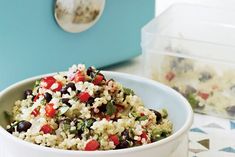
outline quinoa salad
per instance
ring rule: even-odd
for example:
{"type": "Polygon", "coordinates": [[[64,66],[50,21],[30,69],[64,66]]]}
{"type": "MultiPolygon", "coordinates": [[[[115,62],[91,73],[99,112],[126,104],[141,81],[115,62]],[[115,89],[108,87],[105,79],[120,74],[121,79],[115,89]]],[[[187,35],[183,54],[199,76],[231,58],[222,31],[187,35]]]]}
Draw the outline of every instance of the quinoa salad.
{"type": "Polygon", "coordinates": [[[34,87],[25,90],[23,99],[16,101],[12,111],[11,120],[6,130],[13,135],[23,140],[43,146],[67,150],[82,150],[87,151],[120,149],[138,146],[158,141],[171,135],[173,131],[173,125],[168,118],[168,114],[166,109],[156,110],[146,108],[140,98],[135,94],[133,90],[125,87],[121,84],[112,79],[106,79],[104,75],[93,67],[86,68],[82,63],[78,65],[74,65],[66,72],[58,73],[52,76],[48,76],[36,81],[34,87]]]}
{"type": "Polygon", "coordinates": [[[189,102],[193,108],[195,112],[213,115],[222,117],[226,118],[235,119],[235,75],[230,66],[224,64],[220,64],[212,62],[187,58],[172,56],[167,56],[167,55],[163,57],[161,66],[159,68],[159,72],[154,71],[153,78],[171,87],[182,94],[189,102]]]}

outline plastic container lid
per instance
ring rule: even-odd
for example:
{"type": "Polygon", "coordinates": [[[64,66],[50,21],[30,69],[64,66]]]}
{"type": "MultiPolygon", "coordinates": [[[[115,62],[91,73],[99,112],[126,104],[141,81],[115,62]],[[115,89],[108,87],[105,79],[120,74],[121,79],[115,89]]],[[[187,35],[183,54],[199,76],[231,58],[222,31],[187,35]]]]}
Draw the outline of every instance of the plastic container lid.
{"type": "Polygon", "coordinates": [[[200,5],[184,4],[174,4],[168,9],[159,16],[154,19],[145,26],[142,30],[142,40],[141,45],[144,51],[147,49],[146,53],[152,52],[155,53],[170,53],[171,55],[184,56],[182,57],[195,58],[206,59],[214,61],[218,61],[228,63],[235,63],[235,11],[228,9],[224,9],[212,7],[208,7],[200,5]],[[178,43],[177,47],[180,47],[180,43],[185,50],[190,49],[190,51],[180,51],[180,55],[178,52],[165,51],[161,51],[161,45],[164,38],[164,42],[169,42],[174,39],[174,43],[178,43]]]}

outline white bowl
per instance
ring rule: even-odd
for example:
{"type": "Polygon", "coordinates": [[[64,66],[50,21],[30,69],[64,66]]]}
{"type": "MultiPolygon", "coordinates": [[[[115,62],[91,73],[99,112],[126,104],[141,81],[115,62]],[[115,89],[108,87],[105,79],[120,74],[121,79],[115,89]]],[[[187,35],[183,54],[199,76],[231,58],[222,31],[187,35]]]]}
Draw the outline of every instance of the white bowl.
{"type": "MultiPolygon", "coordinates": [[[[32,88],[35,81],[47,75],[38,76],[24,80],[13,85],[4,90],[0,94],[0,125],[3,127],[0,127],[0,137],[1,141],[4,141],[4,146],[9,149],[12,156],[16,156],[21,157],[25,156],[38,157],[121,157],[144,157],[142,156],[155,157],[157,156],[162,157],[168,157],[171,153],[175,151],[182,141],[188,136],[188,132],[192,124],[193,118],[193,113],[191,108],[189,104],[185,98],[178,93],[172,89],[164,85],[148,79],[132,75],[114,72],[105,72],[104,70],[103,74],[108,78],[112,78],[121,83],[125,86],[134,90],[136,94],[142,98],[146,107],[155,109],[166,108],[169,114],[169,119],[173,122],[174,128],[174,133],[170,136],[157,142],[141,146],[130,148],[117,150],[103,151],[95,151],[91,152],[83,151],[59,150],[60,149],[49,148],[30,143],[17,138],[8,133],[4,128],[7,125],[3,117],[3,111],[11,111],[13,105],[15,101],[22,98],[24,89],[32,88]]],[[[184,151],[187,151],[187,145],[186,147],[184,151]]]]}

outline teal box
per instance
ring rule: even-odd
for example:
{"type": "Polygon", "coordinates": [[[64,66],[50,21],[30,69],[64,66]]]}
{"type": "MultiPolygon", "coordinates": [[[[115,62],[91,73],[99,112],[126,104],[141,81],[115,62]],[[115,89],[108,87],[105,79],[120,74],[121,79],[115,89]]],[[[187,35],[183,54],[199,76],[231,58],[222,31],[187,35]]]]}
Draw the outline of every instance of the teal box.
{"type": "Polygon", "coordinates": [[[155,0],[106,0],[104,11],[100,19],[93,27],[82,33],[69,33],[62,30],[58,25],[54,17],[54,10],[55,0],[13,0],[0,0],[0,86],[0,90],[17,81],[36,75],[59,71],[63,71],[73,64],[84,63],[88,66],[93,65],[98,67],[102,67],[123,61],[131,58],[140,54],[140,31],[141,27],[154,17],[154,12],[155,0]]]}

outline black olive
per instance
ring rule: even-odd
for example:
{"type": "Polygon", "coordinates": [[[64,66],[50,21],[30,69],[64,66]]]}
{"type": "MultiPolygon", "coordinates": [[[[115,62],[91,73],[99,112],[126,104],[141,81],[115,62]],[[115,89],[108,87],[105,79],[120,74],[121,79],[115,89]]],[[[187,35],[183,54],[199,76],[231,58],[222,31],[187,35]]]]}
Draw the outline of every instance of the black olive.
{"type": "Polygon", "coordinates": [[[130,139],[129,131],[126,129],[121,133],[122,138],[125,140],[130,139]]]}
{"type": "Polygon", "coordinates": [[[112,118],[113,123],[114,122],[117,122],[119,118],[117,117],[116,117],[112,118]]]}
{"type": "Polygon", "coordinates": [[[44,95],[44,97],[47,103],[49,103],[51,101],[52,97],[53,96],[49,93],[47,91],[44,95]]]}
{"type": "Polygon", "coordinates": [[[88,102],[87,100],[87,104],[93,105],[91,104],[94,102],[94,98],[93,97],[89,97],[88,102]]]}
{"type": "Polygon", "coordinates": [[[27,96],[32,95],[32,90],[28,89],[29,90],[25,90],[24,95],[24,99],[27,99],[27,96]]]}
{"type": "Polygon", "coordinates": [[[235,106],[228,106],[230,107],[226,107],[226,109],[227,113],[231,116],[235,116],[235,106]]]}
{"type": "Polygon", "coordinates": [[[20,132],[27,132],[27,130],[33,125],[29,122],[24,120],[22,121],[20,121],[17,125],[17,131],[20,132]]]}
{"type": "Polygon", "coordinates": [[[116,147],[116,149],[121,149],[130,147],[129,146],[129,142],[125,140],[123,141],[121,141],[116,147]]]}
{"type": "Polygon", "coordinates": [[[65,87],[60,90],[61,94],[68,94],[67,88],[65,87]]]}
{"type": "Polygon", "coordinates": [[[37,97],[33,95],[32,99],[31,99],[33,102],[35,97],[37,97]]]}
{"type": "Polygon", "coordinates": [[[95,70],[91,67],[90,67],[88,68],[87,69],[87,75],[90,76],[91,76],[91,75],[94,71],[95,70]]]}
{"type": "Polygon", "coordinates": [[[75,137],[81,139],[82,139],[82,133],[77,132],[79,133],[75,134],[75,137]]]}
{"type": "Polygon", "coordinates": [[[83,135],[84,130],[80,129],[79,131],[78,129],[76,135],[79,137],[81,137],[82,133],[83,135]]]}
{"type": "Polygon", "coordinates": [[[71,88],[72,91],[76,91],[76,87],[74,83],[71,82],[66,85],[66,90],[69,88],[71,88]]]}
{"type": "Polygon", "coordinates": [[[62,100],[62,104],[63,103],[70,107],[72,106],[69,102],[70,99],[68,98],[62,98],[61,102],[62,100]]]}
{"type": "Polygon", "coordinates": [[[105,113],[107,111],[106,108],[107,105],[106,104],[102,104],[102,105],[98,107],[98,108],[100,112],[104,112],[105,113]]]}
{"type": "Polygon", "coordinates": [[[162,117],[161,113],[160,113],[157,111],[153,109],[150,109],[150,111],[154,112],[154,113],[156,116],[156,123],[158,124],[162,121],[162,117]]]}
{"type": "Polygon", "coordinates": [[[12,134],[15,130],[16,129],[12,126],[8,129],[7,130],[8,132],[12,134]]]}
{"type": "Polygon", "coordinates": [[[200,74],[199,81],[204,82],[205,82],[211,79],[212,77],[212,75],[208,72],[203,72],[200,74]]]}

